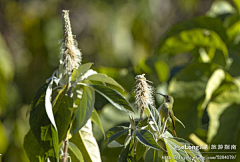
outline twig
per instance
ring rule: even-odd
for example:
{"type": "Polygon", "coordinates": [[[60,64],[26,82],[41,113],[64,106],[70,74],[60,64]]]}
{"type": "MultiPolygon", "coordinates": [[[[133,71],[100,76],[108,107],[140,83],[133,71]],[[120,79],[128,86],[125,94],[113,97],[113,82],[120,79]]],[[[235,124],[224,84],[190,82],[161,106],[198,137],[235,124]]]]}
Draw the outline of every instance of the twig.
{"type": "Polygon", "coordinates": [[[64,147],[63,151],[62,162],[67,162],[68,155],[67,151],[68,153],[68,146],[69,142],[67,137],[67,133],[64,139],[64,147]]]}

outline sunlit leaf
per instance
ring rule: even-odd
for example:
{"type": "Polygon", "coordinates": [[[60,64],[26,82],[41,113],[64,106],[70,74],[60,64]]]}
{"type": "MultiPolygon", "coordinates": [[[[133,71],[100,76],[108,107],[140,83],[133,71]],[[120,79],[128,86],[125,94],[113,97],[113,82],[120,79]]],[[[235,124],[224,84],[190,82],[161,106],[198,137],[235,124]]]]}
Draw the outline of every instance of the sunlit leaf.
{"type": "Polygon", "coordinates": [[[150,115],[155,125],[154,125],[157,131],[160,132],[161,128],[161,118],[157,109],[153,106],[149,104],[148,107],[150,115]]]}
{"type": "Polygon", "coordinates": [[[212,95],[214,92],[220,85],[224,79],[225,78],[225,74],[223,70],[222,69],[219,69],[215,70],[211,77],[210,77],[206,86],[205,93],[206,94],[205,99],[202,105],[203,108],[205,108],[207,104],[210,100],[212,96],[212,95]]]}
{"type": "Polygon", "coordinates": [[[94,63],[84,63],[86,64],[82,64],[78,69],[74,69],[74,70],[71,76],[71,81],[73,81],[77,80],[89,70],[93,64],[94,63]]]}
{"type": "Polygon", "coordinates": [[[88,121],[84,126],[78,133],[74,134],[72,138],[71,137],[70,142],[74,143],[78,148],[81,152],[84,158],[84,161],[87,162],[101,162],[100,152],[98,146],[97,142],[93,135],[92,131],[92,127],[91,120],[88,120],[88,121]]]}
{"type": "Polygon", "coordinates": [[[53,81],[52,79],[48,85],[48,87],[46,91],[45,102],[45,107],[47,115],[49,119],[57,131],[57,128],[54,117],[53,113],[51,100],[52,96],[51,97],[52,93],[52,89],[53,81]]]}
{"type": "Polygon", "coordinates": [[[75,111],[76,116],[75,121],[76,119],[76,127],[72,129],[74,129],[73,134],[74,134],[80,130],[86,123],[91,116],[93,111],[95,100],[95,94],[94,90],[86,86],[84,86],[83,90],[83,94],[79,104],[76,113],[75,111]]]}
{"type": "Polygon", "coordinates": [[[124,88],[113,79],[110,77],[109,77],[105,74],[101,74],[97,73],[99,74],[94,74],[89,76],[87,79],[91,81],[97,81],[113,85],[123,90],[124,92],[124,88]]]}
{"type": "MultiPolygon", "coordinates": [[[[204,159],[202,155],[199,150],[200,149],[198,149],[190,143],[187,141],[183,139],[179,138],[171,138],[167,139],[164,139],[166,143],[169,143],[167,144],[172,145],[172,149],[173,147],[183,158],[181,159],[185,159],[184,158],[188,160],[188,161],[192,161],[190,160],[193,159],[197,162],[204,162],[204,159]],[[194,149],[195,148],[197,149],[194,149]]],[[[198,145],[197,147],[199,147],[198,145]]]]}
{"type": "Polygon", "coordinates": [[[117,108],[124,111],[130,111],[134,112],[134,111],[129,102],[117,91],[109,87],[101,85],[95,85],[91,84],[93,85],[87,85],[93,88],[100,94],[104,97],[112,104],[117,108]]]}
{"type": "Polygon", "coordinates": [[[166,137],[164,140],[166,144],[167,152],[170,159],[170,162],[174,162],[177,161],[181,162],[185,162],[185,160],[180,158],[181,156],[177,151],[170,143],[166,137]]]}
{"type": "MultiPolygon", "coordinates": [[[[199,17],[192,19],[186,20],[174,25],[164,36],[161,40],[159,44],[160,49],[162,45],[166,40],[167,39],[180,33],[183,31],[187,31],[195,29],[205,29],[216,32],[220,37],[223,40],[227,40],[227,36],[225,32],[225,29],[222,23],[219,19],[215,18],[206,17],[202,16],[203,17],[199,17]]],[[[193,39],[196,40],[198,39],[193,39]]]]}
{"type": "Polygon", "coordinates": [[[158,62],[155,62],[154,66],[158,76],[159,80],[159,81],[164,82],[166,82],[169,76],[169,68],[167,64],[166,63],[161,61],[156,61],[158,62]]]}
{"type": "Polygon", "coordinates": [[[147,147],[140,142],[138,142],[136,148],[136,153],[135,157],[136,155],[136,160],[139,161],[143,156],[147,148],[147,147]]]}
{"type": "Polygon", "coordinates": [[[94,123],[98,125],[102,132],[104,136],[105,139],[105,130],[104,132],[103,126],[101,122],[98,114],[96,110],[94,108],[92,114],[90,118],[94,123]]]}
{"type": "Polygon", "coordinates": [[[165,151],[165,150],[161,148],[155,140],[153,135],[147,130],[138,130],[136,133],[136,138],[144,145],[148,147],[156,149],[161,151],[165,151]]]}
{"type": "Polygon", "coordinates": [[[83,156],[81,152],[75,144],[71,142],[69,142],[69,148],[74,154],[77,158],[79,162],[84,162],[84,160],[83,156]]]}

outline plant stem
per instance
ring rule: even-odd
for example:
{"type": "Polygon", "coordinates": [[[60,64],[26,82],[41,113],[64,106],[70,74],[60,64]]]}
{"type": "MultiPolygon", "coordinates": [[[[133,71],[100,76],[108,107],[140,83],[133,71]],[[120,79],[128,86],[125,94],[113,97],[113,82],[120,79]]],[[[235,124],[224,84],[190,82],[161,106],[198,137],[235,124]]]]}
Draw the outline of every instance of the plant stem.
{"type": "Polygon", "coordinates": [[[68,153],[68,146],[69,142],[67,138],[67,133],[64,139],[64,147],[62,159],[62,162],[67,162],[68,155],[67,151],[68,153]]]}

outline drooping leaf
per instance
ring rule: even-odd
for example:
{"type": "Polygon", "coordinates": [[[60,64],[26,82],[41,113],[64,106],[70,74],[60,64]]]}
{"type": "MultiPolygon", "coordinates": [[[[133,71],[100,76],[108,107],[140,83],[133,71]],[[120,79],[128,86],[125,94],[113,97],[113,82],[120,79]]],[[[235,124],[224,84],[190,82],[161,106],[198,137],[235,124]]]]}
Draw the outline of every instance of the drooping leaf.
{"type": "Polygon", "coordinates": [[[94,63],[84,63],[86,64],[82,64],[78,69],[74,69],[74,70],[71,76],[71,81],[78,81],[79,78],[83,75],[90,69],[93,64],[94,63]]]}
{"type": "Polygon", "coordinates": [[[77,158],[79,162],[84,162],[84,160],[83,156],[81,152],[75,144],[71,142],[69,142],[69,148],[74,154],[77,158]]]}
{"type": "Polygon", "coordinates": [[[95,94],[94,90],[86,86],[84,86],[83,90],[83,94],[75,114],[76,114],[76,119],[75,117],[76,123],[76,127],[72,129],[74,129],[73,134],[74,134],[80,130],[86,123],[91,116],[93,111],[95,100],[95,94]]]}
{"type": "Polygon", "coordinates": [[[52,89],[53,81],[52,79],[48,85],[46,92],[45,99],[45,107],[47,115],[49,119],[55,128],[57,130],[58,130],[56,125],[53,112],[51,100],[52,96],[51,97],[52,93],[52,89]]]}
{"type": "Polygon", "coordinates": [[[118,83],[113,79],[110,77],[109,77],[105,74],[101,74],[97,73],[99,74],[94,74],[89,76],[87,79],[91,81],[97,81],[105,83],[110,84],[119,88],[123,90],[124,92],[124,88],[118,83]]]}
{"type": "Polygon", "coordinates": [[[138,130],[136,133],[136,138],[144,145],[148,147],[162,151],[166,151],[164,149],[160,147],[154,138],[154,136],[147,130],[138,130]]]}
{"type": "Polygon", "coordinates": [[[112,104],[117,108],[124,111],[130,111],[134,112],[134,111],[129,102],[117,91],[109,87],[101,85],[96,85],[90,84],[92,85],[88,85],[88,86],[93,88],[100,94],[104,97],[112,104]]]}
{"type": "Polygon", "coordinates": [[[98,114],[96,110],[94,108],[92,114],[90,118],[94,123],[98,125],[98,126],[101,130],[104,136],[105,139],[105,132],[103,128],[103,126],[101,122],[98,114]]]}
{"type": "Polygon", "coordinates": [[[127,127],[121,126],[118,126],[114,127],[109,130],[108,129],[107,135],[108,139],[107,143],[108,141],[108,147],[119,147],[123,146],[123,145],[116,141],[119,138],[124,135],[127,135],[129,130],[129,128],[127,127]]]}
{"type": "Polygon", "coordinates": [[[205,108],[207,104],[210,100],[212,96],[212,95],[214,92],[220,85],[224,79],[225,78],[225,74],[223,70],[222,69],[219,69],[215,70],[211,77],[210,77],[206,86],[205,93],[206,94],[205,99],[202,105],[203,108],[205,108]]]}
{"type": "Polygon", "coordinates": [[[97,142],[93,135],[92,128],[91,120],[88,120],[88,121],[84,126],[78,133],[74,134],[72,138],[71,137],[70,142],[74,143],[78,148],[81,152],[84,158],[84,161],[87,162],[101,162],[100,152],[98,146],[97,142]]]}
{"type": "Polygon", "coordinates": [[[149,104],[148,107],[150,114],[151,117],[155,125],[156,130],[159,132],[160,132],[161,128],[161,118],[157,109],[153,106],[149,104]]]}

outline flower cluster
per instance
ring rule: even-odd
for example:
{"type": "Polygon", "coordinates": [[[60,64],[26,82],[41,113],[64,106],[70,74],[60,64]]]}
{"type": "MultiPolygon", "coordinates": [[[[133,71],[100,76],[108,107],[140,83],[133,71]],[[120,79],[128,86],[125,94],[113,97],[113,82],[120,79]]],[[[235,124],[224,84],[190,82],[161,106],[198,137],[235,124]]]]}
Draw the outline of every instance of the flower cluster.
{"type": "Polygon", "coordinates": [[[149,105],[147,104],[154,105],[154,99],[152,95],[153,95],[153,88],[146,82],[150,82],[145,78],[145,74],[141,74],[143,75],[137,75],[135,79],[136,79],[135,97],[135,104],[137,108],[138,111],[140,109],[143,113],[144,109],[149,105]]]}
{"type": "Polygon", "coordinates": [[[73,69],[78,69],[79,65],[80,66],[82,59],[82,55],[80,51],[77,46],[77,42],[74,40],[74,36],[72,35],[72,31],[69,16],[69,12],[68,10],[64,10],[62,11],[63,17],[63,40],[61,48],[61,57],[60,64],[63,64],[64,74],[68,74],[69,75],[72,73],[73,69]]]}

